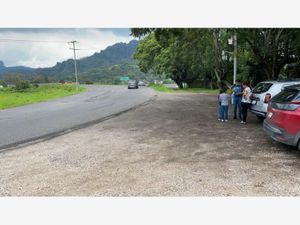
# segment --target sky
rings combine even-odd
[[[49,67],[53,66],[57,63],[73,57],[73,51],[69,49],[72,46],[67,42],[75,40],[79,42],[75,47],[81,49],[76,52],[78,58],[89,56],[96,52],[99,52],[109,46],[119,42],[123,42],[127,43],[134,38],[130,36],[130,29],[124,28],[80,28],[76,29],[72,28],[67,29],[57,28],[10,28],[0,28],[0,61],[4,62],[5,66],[25,66],[34,68],[43,67]]]

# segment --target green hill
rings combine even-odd
[[[78,73],[80,82],[93,81],[93,82],[110,83],[116,84],[120,83],[119,76],[127,76],[131,78],[143,80],[150,80],[154,78],[152,74],[145,74],[140,71],[135,60],[133,60],[132,56],[135,52],[138,44],[138,40],[133,40],[127,44],[125,43],[117,43],[111,46],[110,46],[98,53],[96,53],[91,56],[80,59],[77,62]],[[69,59],[63,62],[57,63],[54,67],[46,68],[40,68],[35,70],[35,74],[47,76],[51,81],[67,80],[74,81],[74,63],[73,59]]]
[[[83,83],[88,81],[115,84],[120,84],[120,76],[127,76],[132,79],[146,80],[150,81],[155,79],[155,75],[142,73],[139,69],[136,62],[132,57],[135,52],[139,42],[137,40],[133,40],[128,43],[117,43],[103,50],[88,57],[82,58],[77,60],[77,64],[79,81]],[[58,62],[55,66],[46,68],[40,68],[34,69],[27,67],[5,67],[3,63],[0,63],[0,79],[8,74],[23,74],[26,79],[32,79],[40,77],[47,77],[48,80],[52,82],[57,82],[61,80],[75,81],[74,72],[74,63],[73,59],[69,59],[62,62]]]

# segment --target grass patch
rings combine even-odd
[[[94,84],[93,82],[93,85],[106,86],[127,86],[127,83],[122,83],[118,84],[108,83],[95,82]]]
[[[164,85],[155,84],[151,84],[148,86],[156,91],[161,92],[173,93],[176,92],[175,89],[169,88],[164,86]]]
[[[81,87],[77,90],[75,85],[57,84],[51,84],[47,85],[42,85],[38,87],[31,87],[22,91],[17,91],[11,87],[0,89],[0,109],[4,109],[35,103],[45,101],[62,97],[79,93],[85,90],[85,88]]]
[[[218,89],[214,89],[200,88],[190,88],[176,89],[165,87],[164,85],[152,84],[148,87],[150,87],[155,90],[160,92],[173,93],[205,93],[216,94],[220,91]]]

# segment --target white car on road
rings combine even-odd
[[[252,95],[251,100],[252,98],[252,104],[250,110],[253,113],[261,120],[265,119],[266,117],[267,112],[268,104],[272,97],[273,97],[284,89],[285,87],[296,84],[300,84],[300,81],[266,81],[258,83],[252,91]]]

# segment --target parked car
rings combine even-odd
[[[146,86],[146,85],[143,81],[139,81],[138,84],[138,86]]]
[[[285,88],[282,92],[272,98],[268,107],[267,117],[264,121],[263,126],[266,133],[271,136],[274,140],[290,145],[299,147],[298,148],[300,151],[300,85],[294,85]]]
[[[263,121],[266,117],[267,112],[268,104],[272,98],[274,96],[280,92],[286,87],[297,84],[300,84],[300,81],[265,81],[257,84],[252,91],[252,95],[251,100],[252,98],[252,104],[250,108],[250,111],[256,115],[259,119]]]
[[[138,81],[136,80],[129,80],[128,83],[128,89],[138,89],[139,88],[138,83]]]

